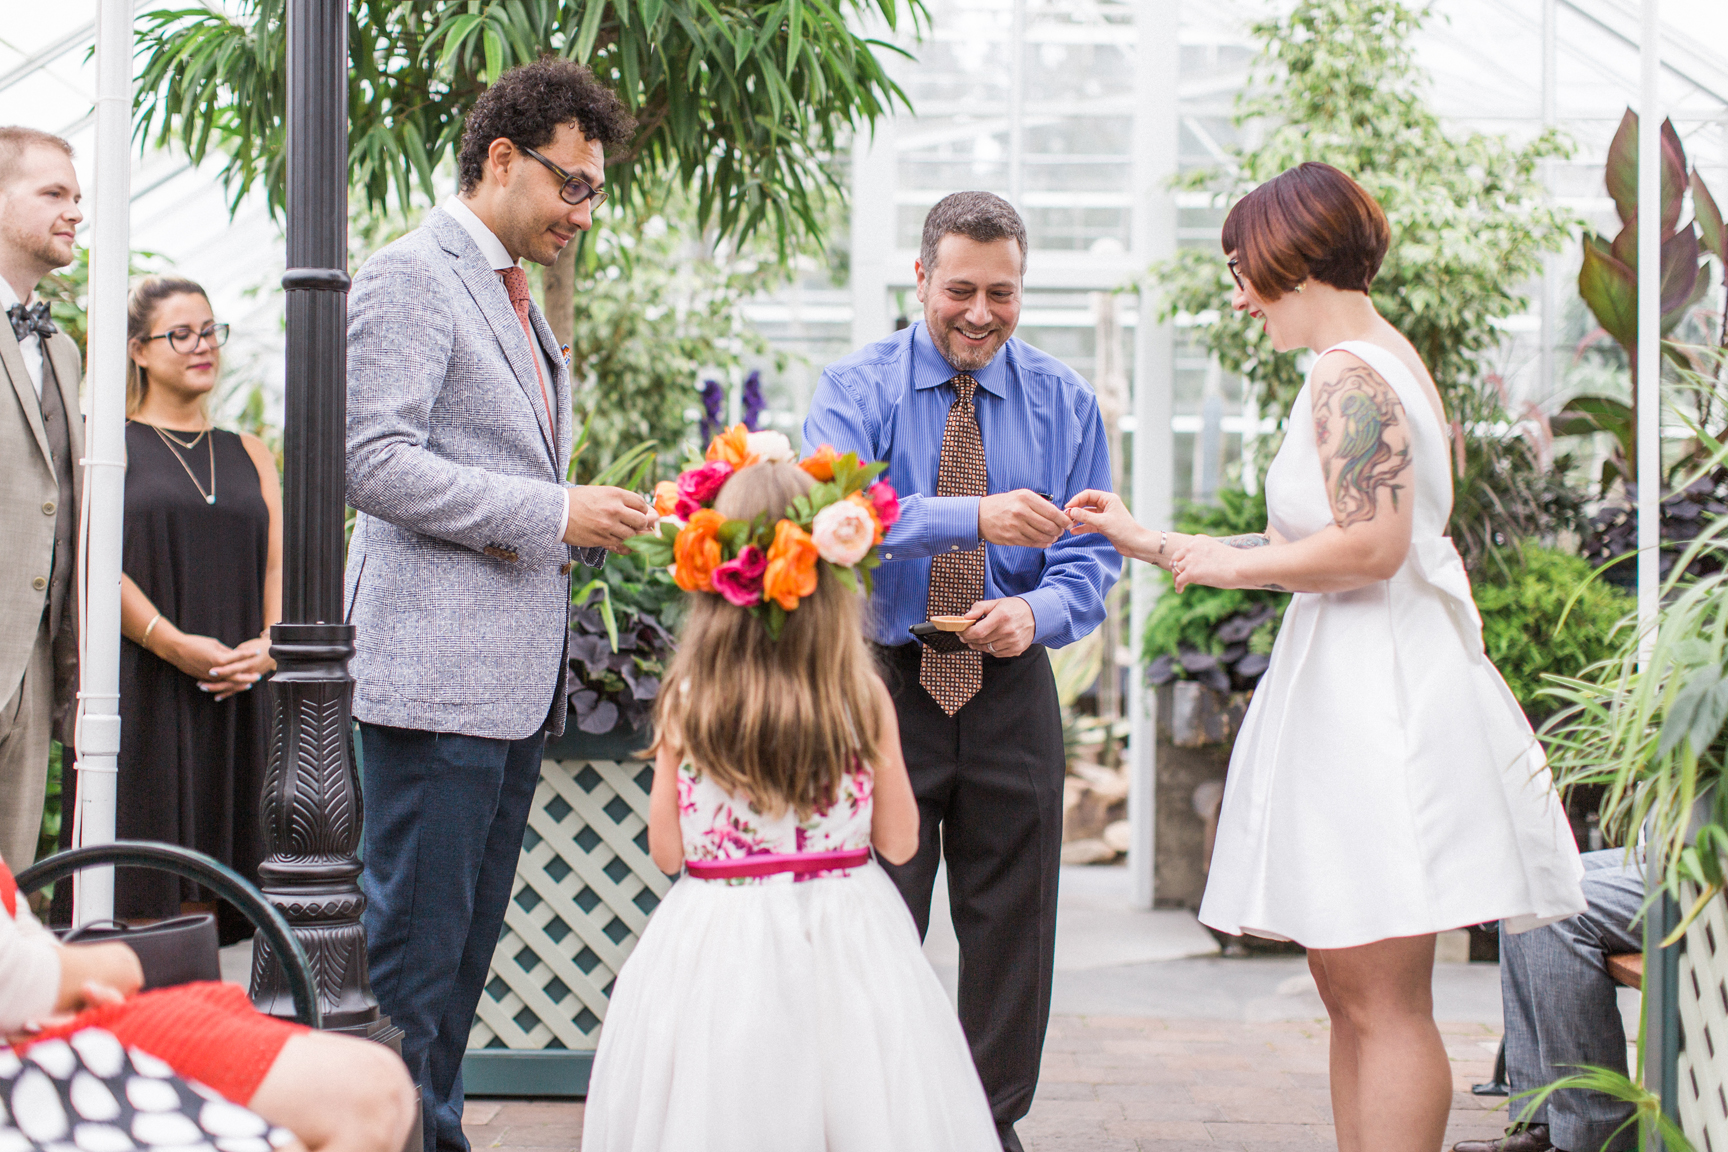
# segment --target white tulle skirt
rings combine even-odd
[[[587,1096],[582,1147],[587,1152],[998,1152],[994,1124],[957,1017],[920,947],[912,918],[886,873],[873,862],[842,877],[745,885],[681,878],[659,906],[614,987]]]

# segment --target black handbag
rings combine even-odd
[[[144,974],[143,990],[147,990],[201,981],[219,981],[221,977],[216,920],[212,913],[198,913],[168,919],[141,926],[132,926],[114,920],[94,921],[68,932],[61,938],[65,944],[111,942],[123,942],[137,954]]]

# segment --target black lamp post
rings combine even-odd
[[[345,0],[289,0],[287,8],[287,270],[282,282],[287,294],[284,514],[284,620],[272,628],[272,654],[279,667],[272,682],[270,743],[260,811],[265,857],[259,869],[263,892],[284,915],[305,948],[317,981],[326,1028],[391,1041],[401,1035],[381,1013],[369,986],[357,851],[363,818],[351,742],[353,627],[343,622],[343,524],[345,509],[345,397],[347,117],[347,10]],[[265,941],[256,941],[250,994],[262,1011],[286,1018],[294,1013],[288,989]]]

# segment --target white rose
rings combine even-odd
[[[831,563],[843,566],[852,566],[868,552],[874,541],[875,523],[867,510],[851,500],[841,500],[826,507],[816,514],[812,523],[811,536],[820,556]]]
[[[748,434],[746,440],[746,450],[763,462],[773,463],[790,462],[796,457],[787,435],[777,431],[756,431]]]

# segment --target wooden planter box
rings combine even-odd
[[[647,743],[648,731],[623,729],[597,737],[571,729],[546,749],[505,924],[476,1015],[463,1068],[465,1091],[472,1096],[584,1096],[612,984],[652,912],[676,878],[661,874],[648,855],[647,822],[652,763],[630,757]]]

